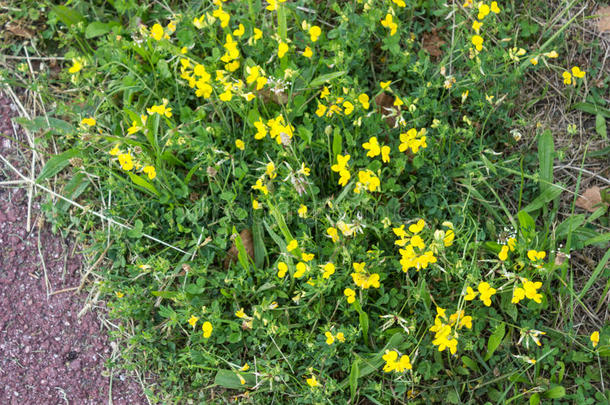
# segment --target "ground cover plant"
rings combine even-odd
[[[577,310],[598,313],[608,302],[608,197],[603,188],[593,212],[574,214],[578,189],[568,190],[554,178],[553,163],[561,154],[552,131],[540,124],[525,147],[521,129],[528,118],[520,103],[523,83],[533,71],[555,78],[564,93],[598,116],[598,137],[606,141],[604,97],[588,100],[588,77],[598,77],[604,66],[565,64],[561,42],[570,23],[543,32],[522,14],[525,6],[516,2],[366,1],[265,1],[159,2],[149,5],[117,0],[50,6],[47,23],[58,48],[69,49],[56,85],[73,90],[53,106],[53,122],[40,118],[19,123],[33,130],[54,128],[39,142],[41,150],[55,143],[64,151],[50,158],[37,179],[41,185],[58,175],[65,200],[52,195],[45,208],[57,231],[78,228],[94,264],[92,293],[107,303],[114,336],[122,347],[120,366],[149,372],[148,400],[163,403],[240,401],[246,403],[461,403],[607,402],[609,335],[607,311],[580,326]],[[569,255],[588,248],[599,256],[585,283],[576,283]],[[561,195],[570,195],[573,216],[558,218]],[[603,290],[595,309],[582,301],[599,284]],[[577,2],[571,1],[549,18],[565,18]],[[83,214],[71,207],[76,199],[87,208]]]

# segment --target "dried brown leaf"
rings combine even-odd
[[[594,186],[584,191],[584,193],[575,201],[575,205],[580,208],[582,208],[590,212],[594,212],[597,208],[602,202],[601,191],[598,186]]]
[[[597,13],[595,14],[599,16],[599,18],[597,22],[597,28],[600,33],[609,32],[610,32],[610,6],[606,6],[598,9]]]
[[[242,243],[246,252],[251,259],[254,260],[254,254],[253,235],[249,229],[245,229],[240,232],[239,236],[241,237]],[[239,252],[235,244],[233,244],[231,248],[227,252],[227,254],[223,264],[225,269],[228,269],[232,263],[233,263],[237,260]]]
[[[435,28],[431,32],[427,32],[423,34],[423,42],[422,47],[431,55],[433,59],[437,59],[441,57],[443,53],[440,47],[446,43],[446,42],[439,37]]]
[[[17,24],[10,22],[5,25],[5,29],[14,35],[28,39],[30,39],[34,36],[32,32],[26,28],[22,27]]]
[[[395,107],[394,104],[395,99],[392,95],[385,93],[381,93],[375,97],[375,101],[377,106],[377,111],[382,115],[386,117],[386,122],[390,128],[394,128],[396,121],[396,115],[398,111],[398,107]],[[390,114],[390,116],[387,115]]]

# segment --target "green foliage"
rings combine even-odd
[[[608,244],[592,223],[608,212],[573,217],[552,229],[563,187],[553,179],[554,143],[551,131],[539,131],[537,152],[515,153],[518,98],[527,70],[553,70],[550,42],[529,52],[520,48],[539,36],[539,26],[507,4],[489,11],[437,1],[379,1],[278,3],[276,11],[260,0],[153,4],[114,0],[55,5],[47,18],[62,45],[72,44],[60,82],[78,93],[70,103],[57,105],[53,123],[37,118],[22,124],[48,132],[66,152],[49,159],[38,181],[71,173],[63,192],[72,199],[85,198],[89,207],[129,227],[99,229],[87,215],[69,220],[91,234],[88,249],[96,257],[104,250],[109,263],[99,284],[117,326],[112,336],[125,343],[120,364],[152,372],[157,376],[147,395],[154,402],[210,401],[214,390],[245,402],[312,403],[376,402],[539,402],[553,399],[608,398],[608,394],[591,388],[608,371],[595,367],[609,352],[610,327],[603,327],[596,349],[586,334],[552,321],[564,305],[579,306],[594,282],[608,280],[608,269],[600,262],[590,283],[577,290],[558,254],[570,254],[570,244]],[[45,206],[60,229],[65,204]],[[574,74],[568,92],[580,92],[585,79]],[[574,108],[588,108],[603,117],[605,109],[581,103]],[[479,20],[480,50],[472,23]],[[442,47],[436,32],[452,40]],[[444,33],[449,17],[456,29]]]

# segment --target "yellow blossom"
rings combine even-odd
[[[477,35],[473,35],[475,36],[472,36],[471,41],[477,51],[481,51],[484,40],[481,36]]]
[[[81,124],[89,126],[93,126],[96,125],[96,121],[94,118],[88,117],[90,118],[86,118],[82,119]]]
[[[307,384],[311,387],[313,388],[314,387],[321,386],[314,375],[311,376],[313,377],[306,379]]]
[[[337,242],[339,239],[338,233],[337,229],[333,227],[329,227],[328,229],[327,227],[327,233],[331,238],[333,242]]]
[[[307,58],[311,58],[313,56],[313,52],[311,48],[308,45],[303,52],[303,56]]]
[[[75,58],[73,58],[72,61],[73,64],[72,65],[69,69],[68,71],[70,74],[74,74],[82,70],[83,66],[83,65],[79,59]]]
[[[498,254],[498,258],[502,261],[506,261],[508,257],[508,254],[509,248],[507,245],[503,245],[499,253]]]
[[[295,249],[298,248],[298,242],[294,239],[290,241],[287,246],[287,251],[290,252]]]
[[[278,265],[278,271],[277,275],[279,278],[283,278],[285,276],[288,269],[287,264],[283,262],[279,262]]]
[[[279,58],[283,58],[287,52],[288,52],[289,48],[288,44],[284,43],[285,42],[280,42],[278,46],[278,56]]]
[[[363,93],[358,96],[358,100],[363,107],[364,109],[368,109],[370,105],[369,101],[369,97],[367,94]]]
[[[467,293],[464,297],[465,302],[466,301],[470,301],[475,299],[478,293],[473,290],[470,286],[467,286],[467,290],[466,288]]]
[[[306,264],[302,262],[298,262],[296,266],[296,272],[294,273],[294,277],[296,278],[300,278],[304,275],[308,268]]]
[[[501,10],[500,9],[496,1],[492,1],[490,5],[490,11],[496,14],[500,13]]]
[[[568,85],[572,84],[572,76],[568,71],[564,71],[562,74],[563,79],[564,83],[564,84]]]
[[[385,90],[389,89],[391,84],[391,80],[385,82],[381,81],[380,83],[380,87],[384,90]]]
[[[310,39],[312,42],[316,42],[321,34],[321,28],[318,26],[313,25],[309,30]]]
[[[307,216],[307,206],[301,204],[298,210],[298,213],[299,217],[304,218]]]
[[[328,279],[331,275],[335,273],[335,267],[333,263],[329,262],[322,266],[323,271],[324,269],[323,277],[324,279]]]
[[[329,345],[333,344],[335,340],[335,338],[330,331],[326,331],[328,332],[325,332],[326,340],[326,344]]]
[[[253,199],[252,202],[252,206],[254,210],[257,210],[261,208],[260,203],[255,199]]]
[[[245,150],[245,145],[242,139],[236,139],[235,142],[235,146],[240,150]]]
[[[478,290],[480,294],[480,300],[483,301],[484,305],[486,306],[490,306],[491,304],[491,299],[489,298],[495,294],[497,290],[490,286],[489,283],[485,282],[481,282],[478,286]]]
[[[246,315],[243,309],[244,308],[240,308],[239,310],[235,312],[235,316],[241,319],[242,318],[246,317]]]
[[[347,298],[347,302],[351,304],[352,303],[355,301],[355,291],[350,288],[346,288],[345,290],[344,288],[344,294]]]
[[[156,170],[153,166],[147,165],[142,168],[142,172],[146,174],[150,180],[154,179],[156,176]]]
[[[156,23],[155,23],[151,29],[150,33],[151,37],[157,41],[159,41],[163,38],[164,34],[164,32],[163,28],[160,24]]]
[[[582,78],[585,76],[586,72],[581,70],[578,66],[574,66],[571,70],[572,71],[572,75],[577,78]]]
[[[394,21],[393,23],[393,18],[391,14],[387,13],[385,19],[381,21],[382,26],[386,27],[386,28],[390,29],[390,36],[396,35],[395,34],[397,30],[397,25]]]
[[[599,331],[595,331],[591,334],[590,339],[594,348],[599,344],[600,339],[599,335]]]
[[[210,337],[213,330],[213,328],[212,324],[208,321],[207,321],[202,324],[203,337],[206,338],[206,339]]]

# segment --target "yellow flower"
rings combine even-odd
[[[120,152],[119,146],[120,145],[116,144],[115,145],[109,152],[110,155],[115,156],[119,154]]]
[[[244,371],[244,372],[249,370],[250,366],[249,367],[248,363],[245,363],[243,367],[241,367],[240,371]]]
[[[304,218],[307,216],[307,206],[301,204],[298,210],[298,213],[299,217]]]
[[[295,249],[298,248],[298,242],[294,239],[290,241],[287,246],[287,251],[290,252]]]
[[[295,271],[294,276],[295,278],[299,278],[303,277],[303,276],[307,270],[308,269],[306,264],[302,262],[298,262],[296,266],[296,273]]]
[[[351,304],[352,303],[355,301],[355,291],[350,288],[346,288],[345,290],[344,288],[344,294],[347,298],[347,302]]]
[[[528,250],[527,254],[528,258],[532,261],[536,261],[543,260],[546,256],[546,252],[544,251]]]
[[[331,275],[335,273],[335,267],[333,263],[329,262],[323,266],[322,267],[323,271],[324,269],[323,277],[324,279],[328,279]]]
[[[481,282],[478,286],[478,290],[480,294],[480,298],[483,302],[485,306],[490,306],[491,304],[491,299],[489,298],[495,294],[497,290],[490,286],[489,283],[485,282]]]
[[[120,291],[116,291],[115,294],[117,297],[118,298],[122,298],[124,295],[125,294]]]
[[[388,163],[390,161],[390,157],[389,155],[391,150],[389,146],[385,145],[381,147],[382,162]]]
[[[358,100],[363,107],[364,109],[368,109],[370,105],[369,98],[369,97],[367,94],[363,93],[358,96]]]
[[[268,193],[268,189],[267,186],[262,184],[262,180],[260,179],[258,179],[255,185],[251,187],[252,189],[259,190],[265,195],[269,194]]]
[[[473,35],[471,39],[472,44],[474,45],[477,51],[481,51],[484,40],[481,36],[477,35]]]
[[[393,23],[393,18],[391,14],[387,13],[385,19],[381,21],[382,26],[386,27],[386,28],[390,29],[390,36],[396,35],[395,34],[397,30],[397,25],[394,21]]]
[[[543,294],[537,293],[537,289],[541,288],[542,284],[541,282],[533,282],[526,279],[525,279],[523,284],[523,288],[525,292],[525,296],[529,299],[533,300],[537,303],[541,303],[542,295]]]
[[[402,7],[406,7],[406,4],[404,0],[393,0],[391,1],[397,5],[397,6]]]
[[[288,52],[289,48],[289,47],[286,43],[282,42],[280,42],[278,46],[278,56],[279,58],[283,58],[286,53]]]
[[[277,177],[277,173],[275,171],[275,166],[273,162],[269,162],[266,166],[266,169],[265,174],[267,174],[270,179],[273,179]]]
[[[338,233],[337,229],[333,227],[329,227],[328,229],[327,227],[327,233],[331,238],[334,243],[338,241],[339,239]]]
[[[409,226],[409,231],[415,235],[422,231],[425,226],[425,222],[423,219],[419,219],[418,222]]]
[[[353,112],[354,108],[353,104],[351,102],[347,101],[346,100],[343,104],[344,110],[344,114],[347,116],[351,114]]]
[[[128,171],[132,170],[134,166],[133,160],[130,152],[129,152],[125,154],[119,154],[118,157],[119,164],[120,164],[122,169]]]
[[[321,34],[321,28],[318,26],[313,25],[309,30],[309,32],[310,38],[312,42],[316,42]]]
[[[236,139],[235,144],[236,147],[241,150],[245,150],[245,145],[242,139]]]
[[[245,28],[243,24],[239,24],[238,29],[237,29],[233,31],[233,35],[238,38],[242,36],[245,32]]]
[[[443,239],[443,243],[445,247],[448,247],[452,245],[455,237],[455,234],[453,230],[451,229],[450,229],[445,232],[445,235]]]
[[[483,20],[489,13],[490,12],[490,8],[488,5],[481,3],[478,8],[478,13],[477,17],[479,20]]]
[[[499,253],[498,254],[498,258],[502,261],[506,261],[508,257],[508,254],[509,248],[507,245],[503,245]]]
[[[142,172],[143,172],[147,175],[150,180],[154,179],[156,176],[156,171],[154,167],[149,165],[142,167]]]
[[[365,155],[369,157],[374,157],[378,156],[381,152],[381,150],[380,146],[376,137],[371,137],[368,142],[362,143],[362,147],[369,152]]]
[[[472,29],[478,34],[479,34],[481,26],[483,25],[483,23],[475,20],[472,24]]]
[[[96,120],[93,118],[84,118],[81,122],[81,124],[90,126],[94,126],[96,124]]]
[[[163,28],[160,24],[156,23],[157,24],[154,24],[150,32],[151,37],[157,41],[159,41],[163,38],[164,34],[164,32]]]
[[[470,301],[475,299],[478,293],[473,290],[469,285],[466,290],[467,292],[467,293],[464,298],[465,301]]]
[[[308,46],[304,49],[303,56],[307,58],[311,58],[313,54],[312,49]]]
[[[254,41],[256,41],[262,38],[263,33],[262,30],[258,29],[259,28],[254,28],[253,31],[253,37]]]
[[[525,291],[523,288],[519,287],[518,287],[513,290],[513,296],[511,300],[511,303],[517,304],[518,303],[523,299],[525,298]]]
[[[320,94],[320,98],[322,99],[326,99],[330,93],[330,92],[327,86],[326,87],[325,85]]]
[[[253,199],[252,202],[252,206],[254,210],[257,210],[261,208],[260,203],[255,199]]]
[[[590,339],[594,348],[595,347],[599,344],[600,337],[599,339],[599,331],[595,331],[591,334]]]
[[[326,113],[327,109],[328,108],[324,105],[320,103],[318,103],[318,106],[316,112],[315,112],[317,116],[321,117]]]
[[[389,89],[391,84],[391,80],[389,80],[385,82],[381,81],[380,83],[380,87],[384,90],[385,90]]]
[[[330,331],[326,331],[328,332],[325,332],[326,340],[326,344],[329,345],[333,344],[335,340],[335,338]]]
[[[578,66],[574,66],[571,70],[572,71],[572,75],[577,78],[582,78],[585,76],[586,72],[581,70]]]
[[[71,74],[74,74],[82,70],[83,65],[79,59],[73,58],[72,61],[73,65],[69,68],[68,72]]]
[[[530,63],[535,66],[536,65],[538,64],[538,57],[535,57],[530,59]]]
[[[572,76],[568,71],[564,71],[562,74],[563,79],[564,83],[564,84],[568,85],[572,84]]]
[[[193,327],[195,327],[197,322],[199,319],[199,318],[193,315],[191,315],[190,320],[189,318],[188,323]]]
[[[304,262],[308,262],[313,260],[315,258],[315,254],[311,253],[302,252],[301,258]]]
[[[285,276],[288,269],[287,264],[283,262],[279,262],[278,265],[278,271],[277,275],[279,278],[283,278]]]
[[[311,387],[313,388],[314,387],[321,386],[314,375],[311,376],[313,377],[306,379],[307,384]]]
[[[202,324],[203,337],[206,338],[206,339],[210,337],[213,330],[213,328],[212,324],[208,321],[207,321]]]
[[[496,1],[492,1],[490,7],[491,12],[495,13],[496,14],[500,13],[501,10],[500,9]]]
[[[168,108],[167,105],[169,101],[168,100],[164,98],[161,105],[154,105],[150,108],[147,108],[147,113],[150,115],[156,114],[163,115],[169,118],[172,117],[172,108]]]
[[[336,339],[343,343],[344,341],[345,343],[345,338],[343,332],[340,332],[335,335],[335,337]]]
[[[558,57],[558,53],[554,50],[553,51],[545,53],[544,52],[544,56],[548,57],[549,58],[556,58]]]
[[[235,316],[241,319],[242,317],[243,319],[246,315],[243,309],[244,308],[240,308],[239,310],[235,312]]]

